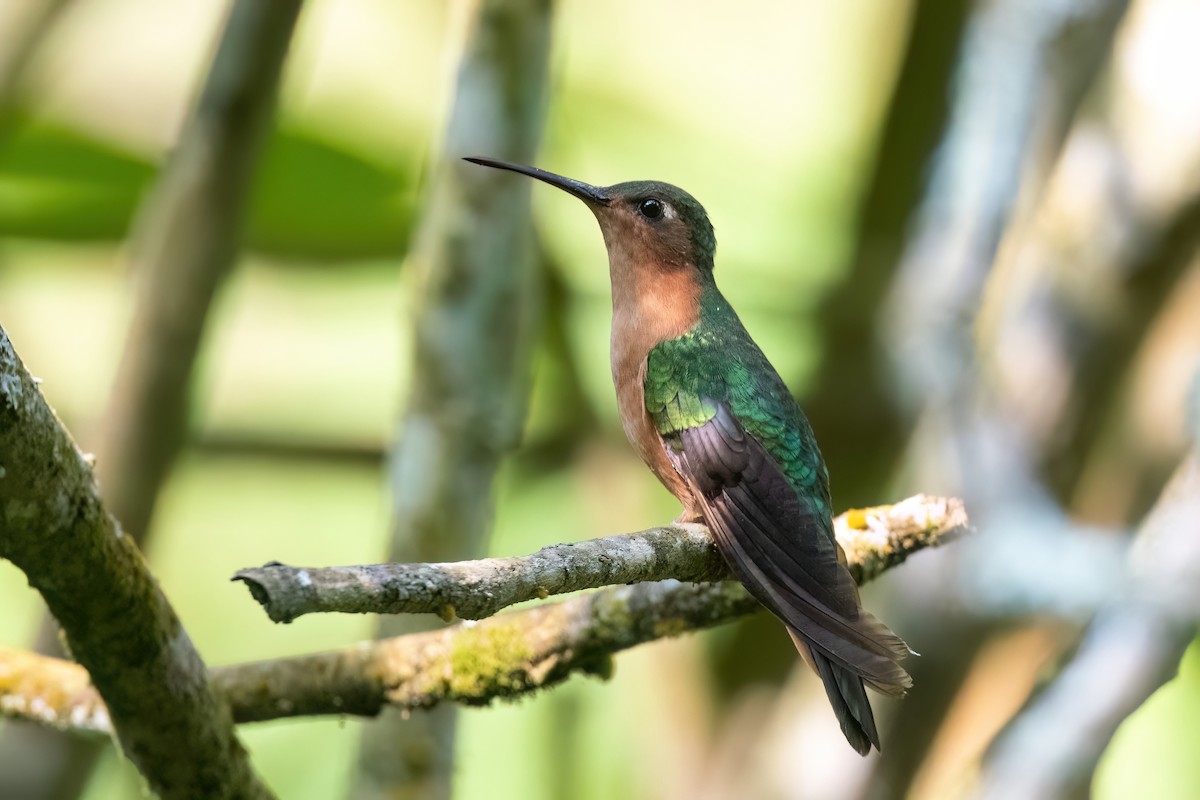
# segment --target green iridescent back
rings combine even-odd
[[[649,352],[645,388],[645,405],[659,433],[670,443],[677,442],[681,430],[702,425],[714,417],[717,403],[726,403],[743,427],[768,449],[801,497],[814,504],[827,519],[831,512],[827,471],[808,422],[787,387],[745,329],[739,318],[711,281],[702,293],[700,320],[692,330],[680,337],[662,342]]]

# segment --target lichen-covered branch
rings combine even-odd
[[[72,654],[88,671],[107,706],[122,747],[156,794],[164,798],[225,797],[269,797],[268,792],[258,781],[233,730],[229,712],[209,683],[206,668],[137,548],[101,503],[90,466],[46,403],[36,383],[19,360],[6,333],[0,327],[0,556],[13,562],[41,594],[61,627]]]
[[[697,583],[664,580],[608,588],[560,601],[429,632],[410,634],[330,652],[214,669],[213,679],[231,705],[237,723],[322,714],[374,715],[387,705],[421,710],[449,701],[473,705],[519,696],[559,683],[577,672],[608,676],[613,654],[641,643],[727,622],[760,608],[741,586],[733,582]],[[856,580],[863,582],[896,565],[918,550],[937,545],[968,528],[964,511],[958,502],[918,497],[890,506],[849,512],[839,517],[840,540],[850,544],[848,559]],[[49,658],[0,652],[0,708],[14,715],[58,726],[77,727],[76,719],[98,720],[91,728],[103,730],[95,699],[77,689],[86,676]],[[595,541],[610,544],[651,534],[676,538],[673,547],[692,550],[697,570],[723,570],[702,528],[694,526],[680,530],[670,528]],[[37,686],[35,695],[52,707],[31,714],[32,698],[12,696],[22,686]],[[12,682],[4,678],[23,669],[43,678]],[[539,555],[507,561],[526,562],[517,573]],[[496,560],[473,562],[485,569]]]
[[[562,682],[574,672],[606,676],[612,671],[611,655],[645,642],[719,624],[754,611],[758,606],[739,585],[727,582],[699,584],[666,581],[611,588],[535,608],[498,615],[480,622],[464,622],[441,630],[403,636],[334,652],[228,668],[215,677],[229,698],[241,722],[311,714],[374,714],[387,704],[406,709],[430,708],[445,701],[481,706],[496,698],[511,698]]]
[[[244,581],[274,622],[289,622],[303,614],[318,612],[369,613],[435,612],[446,618],[481,619],[518,602],[601,586],[672,578],[685,581],[717,580],[727,576],[727,568],[714,547],[707,529],[700,525],[674,525],[576,543],[551,546],[530,555],[441,564],[394,564],[317,568],[303,568],[274,564],[239,571],[233,579]],[[835,529],[858,581],[863,582],[902,562],[913,552],[938,544],[968,525],[965,510],[959,500],[918,495],[892,505],[847,511],[835,519]]]

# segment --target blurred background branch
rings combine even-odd
[[[964,494],[990,538],[1036,528],[1043,547],[1060,540],[1048,538],[1055,525],[1065,525],[1065,515],[1052,509],[1032,470],[1027,442],[1010,426],[991,398],[975,348],[976,317],[1004,235],[1041,192],[1046,164],[1053,163],[1088,89],[1103,63],[1126,5],[1119,1],[1035,3],[1009,0],[977,6],[968,25],[958,61],[949,120],[884,311],[900,403],[919,424],[909,462],[922,465],[910,479]],[[905,704],[890,729],[902,752],[881,764],[876,791],[903,793],[914,781],[976,655],[992,634],[986,621],[964,617],[936,591],[914,610],[915,638],[943,655],[931,664],[915,663],[913,676],[920,702]],[[948,572],[926,586],[937,587],[962,581],[984,584],[984,576],[962,574],[950,560],[942,561]]]
[[[972,3],[962,2],[939,4],[917,2],[913,7],[903,56],[881,128],[873,164],[857,210],[857,238],[843,278],[817,311],[824,342],[821,364],[805,407],[816,429],[840,444],[825,454],[839,500],[853,505],[869,502],[888,484],[897,468],[913,423],[904,417],[884,360],[879,316],[914,213],[924,188],[927,166],[948,118],[951,81]],[[854,381],[843,380],[846,373],[858,376]]]
[[[158,493],[187,436],[195,362],[215,295],[237,259],[252,181],[263,145],[271,131],[279,82],[302,0],[237,0],[233,4],[207,79],[159,181],[139,213],[131,244],[131,273],[137,285],[137,299],[107,411],[97,464],[105,496],[118,517],[139,542],[148,536]]]
[[[1135,209],[1125,219],[1131,253],[1115,271],[1116,285],[1111,288],[1120,307],[1100,321],[1079,306],[1080,299],[1069,290],[1057,292],[1073,307],[1061,314],[1074,334],[1069,344],[1076,353],[1077,368],[1068,402],[1074,414],[1064,414],[1062,423],[1054,428],[1052,447],[1048,447],[1046,468],[1052,485],[1070,502],[1079,502],[1079,493],[1085,491],[1086,466],[1103,452],[1105,433],[1117,424],[1138,353],[1146,343],[1154,322],[1184,282],[1200,248],[1200,179],[1189,187],[1193,192],[1172,208],[1155,210]],[[1107,523],[1142,511],[1144,500],[1162,483],[1162,467],[1144,462],[1141,481],[1125,497],[1124,515],[1117,505],[1096,516]]]
[[[451,561],[482,555],[494,515],[493,484],[501,458],[520,444],[528,405],[530,363],[540,317],[540,277],[529,236],[529,189],[462,169],[459,157],[477,152],[525,163],[533,161],[544,125],[552,7],[550,0],[480,0],[470,4],[452,109],[427,192],[427,203],[406,268],[416,282],[412,303],[413,325],[412,380],[389,463],[393,510],[388,561]],[[363,800],[395,797],[450,798],[453,769],[455,710],[448,707],[413,719],[387,714],[364,730],[359,773],[351,796]],[[379,621],[378,635],[393,636],[429,627],[424,621],[387,616]]]
[[[207,669],[134,543],[101,503],[90,465],[58,421],[12,347],[7,333],[0,327],[0,452],[5,455],[0,485],[0,555],[21,569],[59,622],[70,653],[87,671],[107,705],[120,745],[157,795],[164,798],[225,797],[268,798],[273,795],[259,782],[236,735],[228,709],[209,683]],[[162,709],[171,708],[171,724],[163,724]]]

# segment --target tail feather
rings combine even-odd
[[[853,672],[835,663],[818,651],[811,648],[797,632],[789,628],[789,633],[802,658],[816,671],[823,683],[827,696],[844,735],[852,747],[861,755],[866,756],[872,747],[881,751],[880,738],[862,678]]]

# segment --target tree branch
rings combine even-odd
[[[558,602],[424,633],[410,634],[329,652],[214,669],[212,678],[231,704],[237,723],[322,714],[376,715],[386,705],[421,710],[448,701],[482,706],[494,699],[517,697],[562,682],[576,671],[606,677],[612,670],[610,655],[642,643],[724,623],[760,608],[736,582],[688,583],[667,580],[606,588]],[[839,517],[839,534],[855,578],[861,583],[900,563],[918,550],[939,545],[969,529],[967,517],[959,501],[916,496],[894,505],[848,512]],[[81,669],[44,657],[0,651],[0,713],[62,727],[103,730],[103,718],[95,698],[78,689],[86,677]],[[601,553],[621,553],[622,547],[647,538],[675,539],[671,546],[689,551],[698,570],[723,569],[702,527],[689,525],[597,540]],[[497,586],[537,574],[538,554],[521,558],[466,562]],[[513,572],[487,571],[503,561],[519,565]],[[624,568],[616,563],[610,577]]]
[[[96,467],[107,507],[139,545],[145,547],[160,489],[186,439],[195,363],[215,293],[237,258],[249,191],[261,148],[271,132],[281,74],[302,0],[237,0],[231,5],[205,82],[153,192],[139,210],[130,247],[137,298],[102,426]],[[42,739],[32,745],[44,757],[23,763],[20,770],[0,770],[0,797],[12,792],[44,798],[74,796],[85,782],[101,750],[72,738]],[[52,619],[43,618],[35,647],[46,653],[59,654],[57,627]],[[8,785],[9,778],[20,781],[20,788]]]
[[[25,103],[29,69],[44,42],[53,32],[71,4],[71,0],[41,0],[28,5],[24,18],[18,21],[18,32],[7,37],[8,45],[5,52],[0,52],[0,144],[11,132],[18,112]]]
[[[11,560],[41,594],[63,630],[69,649],[86,669],[106,702],[122,747],[156,794],[164,798],[217,797],[269,798],[269,791],[258,781],[233,730],[229,712],[209,683],[205,666],[133,541],[101,504],[90,466],[44,400],[36,383],[19,360],[4,330],[0,330],[0,557]]]
[[[600,586],[658,580],[707,581],[728,578],[728,571],[703,525],[677,525],[545,548],[531,555],[439,564],[391,564],[318,568],[293,567],[278,563],[239,571],[232,579],[244,581],[274,622],[287,622],[313,612],[374,613],[436,612],[444,618],[482,619],[516,603]],[[837,534],[859,582],[871,579],[889,567],[902,563],[913,552],[938,543],[968,525],[961,501],[919,495],[892,505],[847,511],[834,520]]]
[[[526,610],[502,614],[478,623],[469,621],[437,631],[406,635],[339,651],[235,667],[220,671],[215,678],[237,709],[240,721],[256,721],[301,715],[354,713],[373,716],[388,704],[404,709],[427,709],[449,700],[469,705],[485,705],[495,698],[514,698],[564,681],[575,671],[606,677],[612,672],[611,654],[645,642],[713,626],[750,613],[760,606],[737,584],[727,582],[697,584],[664,581],[611,588]]]

